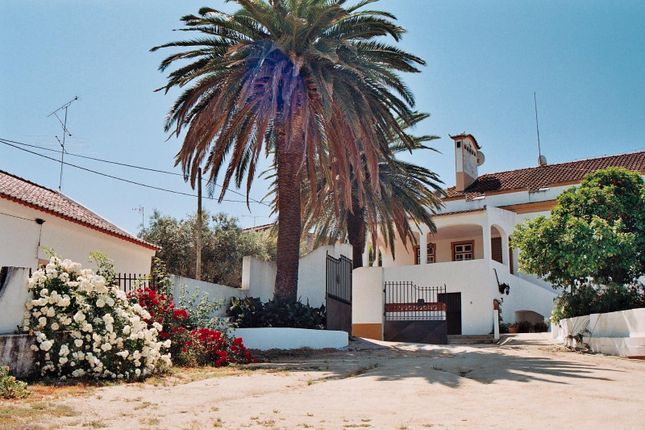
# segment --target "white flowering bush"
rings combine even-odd
[[[37,343],[32,347],[37,355],[36,365],[44,376],[104,379],[138,379],[160,371],[171,365],[170,354],[163,353],[170,347],[170,341],[161,342],[157,335],[162,329],[160,324],[154,323],[149,327],[150,314],[138,304],[131,304],[124,292],[107,284],[105,278],[89,269],[82,269],[80,264],[53,256],[45,267],[36,271],[29,280],[28,286],[33,299],[26,304],[24,329],[33,333]]]

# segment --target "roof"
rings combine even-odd
[[[274,225],[274,223],[269,223],[267,224],[259,225],[242,229],[243,232],[256,232],[265,231],[271,229]]]
[[[552,186],[579,183],[586,174],[594,171],[610,167],[623,167],[629,170],[645,172],[645,151],[601,157],[549,165],[485,174],[481,175],[463,192],[458,192],[454,186],[446,190],[447,195],[446,199],[472,198],[486,194],[528,190],[533,191]]]
[[[456,135],[448,135],[454,140],[468,138],[469,138],[474,142],[477,149],[481,149],[480,145],[472,134],[469,134],[464,132]]]
[[[4,171],[0,170],[0,197],[81,225],[153,250],[161,249],[156,246],[140,239],[121,229],[72,199],[57,191],[52,190]]]
[[[465,214],[483,211],[487,210],[485,204],[483,207],[479,208],[455,211],[447,212],[440,212],[433,215],[435,217],[437,217],[451,215]]]

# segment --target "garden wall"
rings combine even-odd
[[[307,303],[316,308],[326,303],[326,259],[327,253],[337,258],[342,255],[351,256],[352,252],[350,246],[345,244],[320,247],[300,258],[298,277],[298,299],[303,303]],[[243,258],[242,290],[248,290],[248,297],[260,297],[264,302],[273,298],[276,270],[275,262],[265,262],[252,257],[248,256]]]
[[[12,375],[20,378],[30,376],[34,370],[34,353],[30,347],[35,344],[35,338],[26,334],[18,335],[0,335],[0,365],[8,366]]]
[[[582,343],[587,344],[593,352],[629,357],[645,357],[645,308],[599,314],[594,314],[560,320],[559,324],[553,324],[552,329],[553,336],[556,340],[573,347],[579,346],[573,337],[583,333]]]
[[[232,297],[247,297],[247,291],[237,288],[212,283],[174,275],[169,275],[173,286],[173,294],[177,301],[184,290],[189,297],[196,291],[200,297],[205,293],[210,301],[222,302],[222,306],[216,312],[214,316],[225,316],[228,303]]]

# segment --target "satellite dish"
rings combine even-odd
[[[485,158],[484,154],[480,151],[478,151],[477,154],[477,165],[480,166],[485,162]]]
[[[546,166],[547,164],[547,160],[545,156],[543,155],[539,155],[538,162],[539,166]]]

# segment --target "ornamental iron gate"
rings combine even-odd
[[[339,259],[327,254],[326,263],[326,298],[327,326],[327,330],[341,330],[351,334],[352,322],[351,314],[352,308],[352,277],[353,263],[351,259],[341,255]]]
[[[441,301],[440,297],[446,293],[446,286],[421,287],[409,281],[386,281],[384,287],[385,300],[384,309],[384,341],[395,341],[438,344],[447,344],[447,337],[446,304]]]

